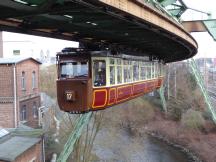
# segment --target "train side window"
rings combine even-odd
[[[139,79],[139,62],[135,61],[133,63],[133,81],[138,81]]]
[[[128,82],[132,82],[132,61],[129,61],[128,70]]]
[[[123,70],[124,72],[124,83],[127,83],[128,81],[128,68],[127,63],[126,65],[124,60]]]
[[[149,61],[147,64],[147,68],[146,66],[147,70],[147,79],[151,79],[151,72],[152,74],[151,63]]]
[[[143,65],[141,68],[141,80],[145,80],[145,67]]]
[[[151,72],[151,78],[154,78],[155,76],[155,63],[153,61],[151,65],[152,71],[151,70],[152,74]]]
[[[110,58],[110,65],[114,65],[115,64],[115,60],[112,58]]]
[[[145,62],[140,62],[140,80],[145,80],[146,78],[146,71]]]
[[[106,64],[105,60],[93,60],[93,78],[94,86],[96,87],[101,86],[105,86],[106,84]]]
[[[110,85],[114,85],[115,83],[115,66],[110,66]]]
[[[160,76],[159,75],[159,65],[157,61],[156,65],[156,69],[155,74],[156,72],[156,77]]]
[[[115,66],[115,59],[111,58],[109,58],[109,74],[110,78],[109,82],[110,80],[110,85],[114,85],[115,83],[115,79],[116,78],[115,74],[116,76],[115,71],[116,71]]]
[[[124,83],[128,83],[132,81],[132,65],[131,61],[127,60],[125,60],[123,61],[124,65],[123,63],[124,78]]]
[[[122,60],[121,59],[117,59],[117,84],[121,84],[122,82],[123,75],[122,77],[123,74],[122,71]]]

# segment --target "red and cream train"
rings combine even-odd
[[[157,60],[150,60],[149,57],[140,57],[121,54],[122,55],[111,55],[109,51],[87,51],[77,48],[69,51],[65,50],[57,54],[58,77],[57,82],[57,96],[59,105],[61,110],[72,113],[84,113],[90,111],[99,110],[130,100],[134,98],[150,92],[161,87],[163,80],[163,63]]]

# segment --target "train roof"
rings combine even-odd
[[[95,51],[87,51],[83,49],[77,48],[66,48],[59,52],[57,53],[57,57],[64,58],[74,58],[78,57],[79,58],[84,57],[82,58],[91,57],[105,57],[120,58],[130,60],[134,60],[150,61],[154,62],[155,61],[159,62],[163,62],[163,60],[161,60],[156,57],[151,57],[147,55],[143,56],[139,56],[129,55],[125,53],[111,54],[113,53],[109,50]]]

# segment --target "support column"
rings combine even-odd
[[[164,94],[164,88],[162,84],[161,86],[158,90],[158,92],[160,96],[161,101],[163,109],[164,112],[167,113],[167,107],[166,100]]]

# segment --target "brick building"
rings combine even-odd
[[[43,162],[45,157],[44,150],[44,146],[43,137],[41,133],[39,132],[38,134],[38,130],[30,130],[26,131],[20,130],[13,130],[11,131],[0,129],[0,162]]]
[[[0,58],[0,127],[9,128],[13,128],[19,126],[21,123],[31,127],[37,127],[38,123],[38,109],[40,106],[39,80],[39,68],[40,62],[32,58],[21,58],[15,57],[17,58],[12,58],[8,59],[4,58]]]

